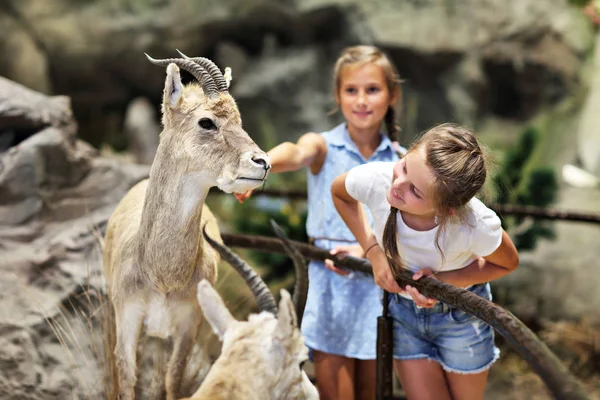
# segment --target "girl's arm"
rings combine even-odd
[[[368,249],[368,247],[376,242],[375,238],[366,215],[364,208],[360,203],[348,194],[345,186],[347,174],[346,172],[334,179],[331,188],[332,199],[337,211],[364,250]]]
[[[333,202],[338,212],[363,249],[366,253],[366,257],[372,263],[374,277],[376,284],[389,292],[401,292],[402,290],[393,278],[387,259],[382,249],[378,244],[370,226],[366,213],[362,204],[349,195],[345,186],[347,172],[334,179],[331,189]]]
[[[319,173],[324,163],[327,153],[327,146],[325,140],[321,135],[314,133],[307,133],[299,138],[298,143],[285,142],[275,147],[266,153],[270,160],[271,168],[270,173],[276,173],[294,171],[306,166],[309,166],[313,174]],[[249,198],[254,190],[250,190],[244,193],[233,193],[240,203]]]
[[[270,159],[272,173],[295,171],[303,167],[310,166],[312,173],[318,173],[324,163],[327,152],[327,146],[325,140],[321,135],[314,133],[307,133],[299,138],[298,143],[285,142],[273,148],[267,153]]]
[[[514,271],[518,267],[519,261],[518,253],[512,241],[506,232],[502,230],[502,240],[500,245],[494,252],[489,255],[484,257],[480,257],[464,268],[457,270],[441,272],[436,275],[438,279],[458,287],[466,287],[474,284],[483,283],[495,280]]]

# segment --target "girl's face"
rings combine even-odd
[[[356,134],[378,132],[384,117],[390,105],[394,104],[397,98],[397,93],[390,93],[383,69],[374,63],[369,63],[359,66],[344,66],[340,72],[340,84],[336,96],[336,100],[347,122],[350,133]]]
[[[407,153],[405,157],[396,163],[393,169],[393,180],[391,185],[386,194],[386,198],[390,205],[400,210],[411,214],[425,217],[434,216],[435,212],[433,198],[433,187],[434,177],[432,169],[425,163],[425,150],[423,146],[421,147]]]

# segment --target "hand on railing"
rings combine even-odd
[[[337,246],[330,250],[330,255],[336,255],[339,257],[351,256],[359,258],[364,258],[364,252],[361,246],[357,244],[351,245],[343,245]],[[348,269],[343,268],[339,268],[334,264],[333,260],[327,259],[324,262],[326,268],[341,275],[348,275],[352,273],[352,271]]]
[[[424,308],[432,308],[439,301],[434,298],[429,298],[421,294],[414,286],[406,285],[405,289],[406,293],[410,295],[417,306]],[[423,277],[430,277],[436,279],[435,275],[430,268],[423,268],[416,272],[411,278],[416,281]]]

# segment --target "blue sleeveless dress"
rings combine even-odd
[[[309,348],[327,353],[358,359],[368,360],[376,358],[376,349],[377,317],[381,315],[382,307],[380,299],[381,290],[374,282],[372,277],[358,273],[342,276],[326,269],[322,262],[313,261],[309,262],[309,285],[307,302],[301,328],[306,344]],[[366,161],[350,137],[345,123],[321,134],[327,143],[328,152],[323,166],[319,173],[314,175],[308,170],[308,203],[307,232],[309,237],[313,238],[316,246],[328,250],[340,245],[356,244],[354,237],[337,212],[331,198],[331,184],[336,177],[356,166],[373,161],[392,161],[400,159],[392,148],[392,143],[385,135],[381,134],[381,143],[371,157]],[[368,216],[372,225],[372,219],[367,209]]]

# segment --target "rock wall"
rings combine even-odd
[[[0,82],[0,126],[15,132],[28,132],[24,139],[0,154],[0,296],[0,399],[59,399],[85,397],[98,398],[104,390],[99,366],[104,356],[95,352],[102,349],[102,339],[93,330],[99,321],[92,315],[99,313],[102,285],[100,268],[101,262],[102,229],[117,203],[133,184],[147,176],[149,167],[123,163],[99,157],[95,148],[75,137],[75,124],[66,98],[48,98],[5,80]]]
[[[322,130],[336,121],[327,114],[333,107],[330,76],[334,60],[344,46],[359,43],[375,43],[390,53],[405,80],[404,115],[402,122],[407,139],[435,123],[452,120],[472,124],[489,115],[515,120],[527,119],[543,106],[557,102],[578,87],[580,65],[592,42],[591,25],[578,9],[569,6],[566,0],[539,1],[467,0],[462,1],[318,0],[190,1],[132,0],[123,2],[60,0],[49,2],[7,0],[0,5],[0,35],[8,39],[0,43],[0,51],[11,56],[0,59],[0,74],[46,93],[60,93],[72,97],[75,116],[81,125],[80,136],[97,146],[112,134],[121,134],[124,114],[130,101],[139,96],[147,97],[158,107],[164,73],[148,63],[142,53],[147,52],[156,57],[176,56],[175,47],[188,54],[210,56],[221,66],[232,65],[234,75],[232,91],[239,100],[245,124],[261,145],[292,138],[310,130]]]

